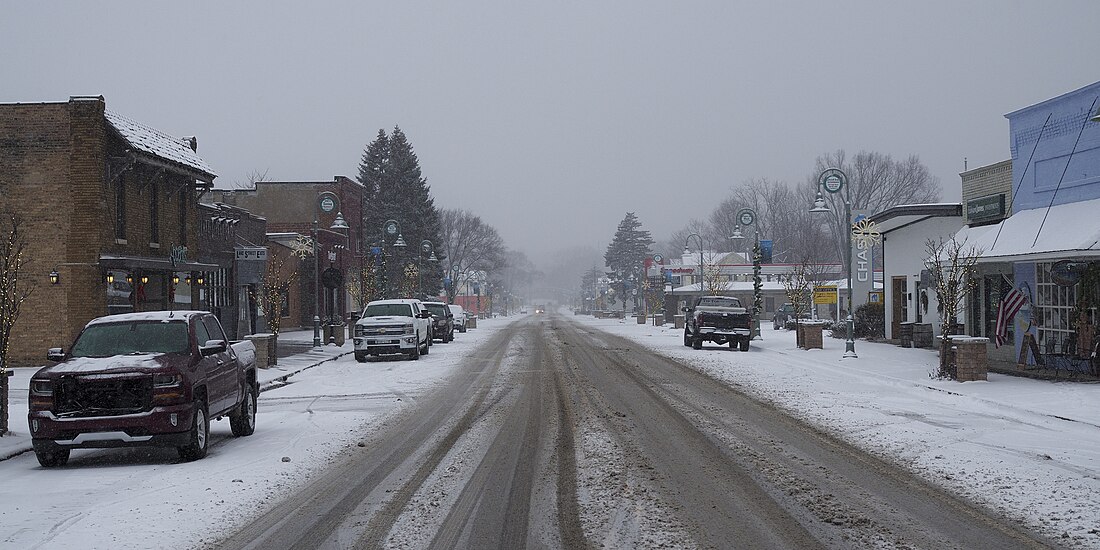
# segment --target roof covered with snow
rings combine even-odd
[[[104,115],[109,125],[137,152],[152,156],[184,169],[200,180],[209,183],[217,176],[213,170],[192,148],[192,138],[177,138],[107,110]]]
[[[979,262],[1040,260],[1053,260],[1080,257],[1100,257],[1100,199],[1057,205],[1050,208],[1039,208],[1020,211],[997,224],[973,228],[964,227],[956,235],[956,240],[961,242],[965,239],[965,247],[976,246],[980,253]]]

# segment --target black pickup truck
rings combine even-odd
[[[700,350],[703,341],[711,341],[720,345],[728,342],[730,348],[748,352],[753,330],[753,323],[751,313],[743,307],[737,298],[722,296],[704,296],[696,299],[693,305],[682,310],[686,313],[685,324],[684,345]]]

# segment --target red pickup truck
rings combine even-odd
[[[102,448],[128,446],[175,446],[182,460],[199,460],[207,454],[210,418],[229,417],[233,435],[246,436],[254,432],[258,390],[254,346],[251,342],[229,343],[217,318],[207,311],[160,311],[106,316],[89,321],[68,351],[50,348],[46,358],[58,363],[38,370],[30,381],[28,418],[33,448],[42,467],[65,465],[73,448]]]

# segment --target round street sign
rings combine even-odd
[[[397,234],[398,230],[398,226],[396,220],[390,220],[386,222],[385,221],[384,230],[388,235],[393,235]]]
[[[336,209],[338,200],[336,196],[329,192],[325,192],[320,195],[318,205],[321,210],[326,213],[331,213]]]
[[[746,226],[752,225],[755,221],[756,213],[751,209],[746,208],[739,211],[737,217],[740,224]]]
[[[846,185],[847,181],[846,175],[841,170],[831,168],[822,172],[819,178],[819,185],[825,188],[825,190],[831,193],[835,193],[841,190],[844,185]]]
[[[654,262],[659,264],[663,259],[662,255],[658,254],[654,254],[653,256],[653,260]]]
[[[637,289],[635,288],[636,289],[632,289],[631,292],[632,295],[636,296],[638,293]]]

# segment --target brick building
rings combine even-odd
[[[294,316],[284,320],[283,328],[312,326],[315,302],[322,322],[337,322],[348,317],[357,307],[348,295],[346,281],[365,265],[366,242],[362,220],[362,206],[366,191],[361,184],[345,176],[335,176],[332,181],[299,182],[281,181],[257,181],[251,189],[222,190],[215,193],[221,203],[246,209],[266,219],[270,240],[280,242],[279,254],[286,254],[283,250],[298,235],[311,236],[316,222],[319,256],[315,265],[311,259],[296,262],[298,268],[297,287],[288,298],[290,303],[283,311],[294,312]],[[343,219],[348,229],[331,229],[339,216]],[[271,245],[269,251],[277,250]]]
[[[175,138],[106,110],[103,97],[74,97],[65,102],[0,104],[0,210],[18,214],[27,238],[27,260],[22,278],[34,287],[11,334],[10,366],[42,364],[46,347],[69,346],[86,321],[108,313],[202,307],[207,295],[199,281],[218,269],[218,265],[196,261],[195,251],[199,235],[197,207],[199,196],[211,187],[216,173],[196,154],[197,142],[194,138]],[[55,284],[47,276],[55,270],[59,276]]]
[[[200,262],[217,265],[217,270],[210,273],[203,287],[203,296],[207,299],[203,305],[217,316],[231,339],[242,339],[245,335],[268,331],[263,323],[257,323],[258,311],[257,293],[265,273],[268,251],[265,246],[266,236],[266,220],[244,209],[220,203],[200,203],[198,207],[199,219],[199,229],[198,258]],[[177,294],[176,301],[184,301],[190,296]]]

